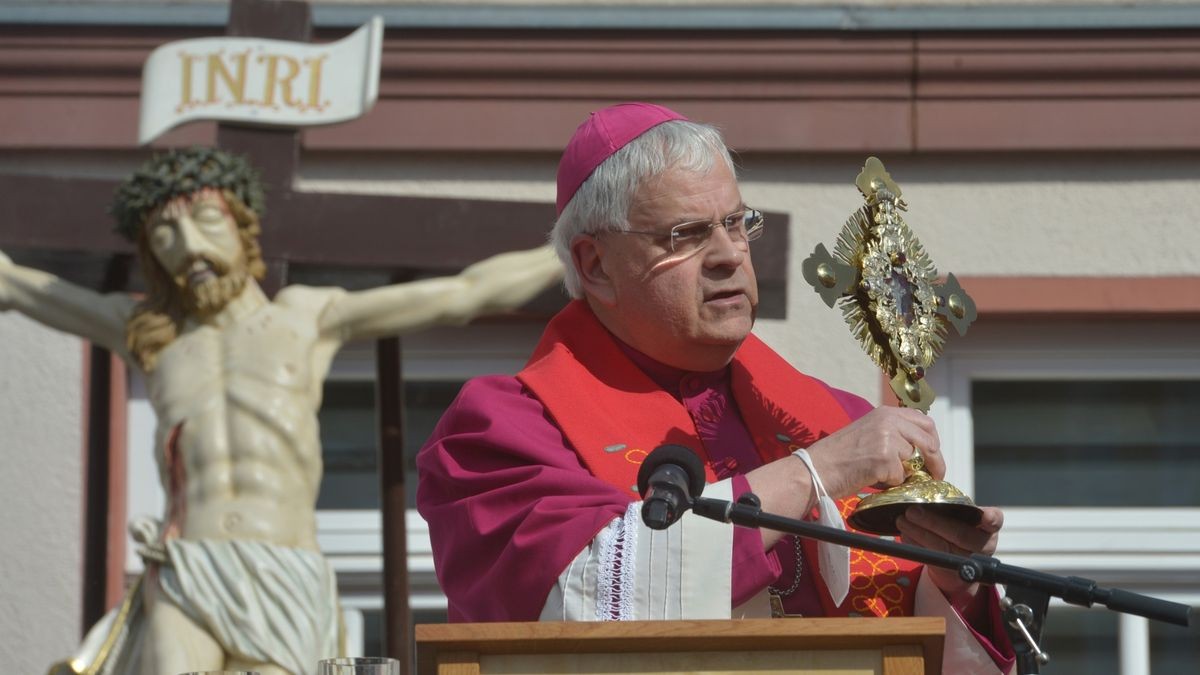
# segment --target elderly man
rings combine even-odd
[[[569,141],[558,171],[558,218],[552,235],[574,300],[550,322],[528,365],[515,377],[483,377],[466,384],[419,455],[418,506],[429,523],[439,578],[449,599],[450,619],[455,621],[698,618],[767,615],[772,605],[786,613],[818,616],[935,614],[948,618],[946,672],[1005,672],[1012,664],[993,589],[963,583],[955,574],[861,551],[840,559],[808,541],[714,523],[690,514],[663,532],[642,525],[635,477],[646,452],[666,442],[686,446],[707,463],[707,494],[732,498],[752,489],[767,511],[791,517],[837,518],[833,511],[852,509],[864,487],[903,481],[903,461],[919,446],[934,476],[945,474],[937,433],[929,418],[909,409],[879,408],[797,372],[751,334],[758,297],[749,243],[763,233],[763,216],[744,202],[721,134],[660,106],[633,103],[594,112]],[[987,508],[979,526],[967,526],[914,508],[898,521],[906,542],[961,553],[995,551],[1003,514]]]
[[[342,289],[288,286],[270,300],[255,281],[265,271],[257,239],[262,193],[255,171],[239,157],[210,148],[192,148],[157,156],[121,185],[113,208],[119,231],[137,244],[148,292],[142,300],[123,294],[101,295],[0,257],[0,311],[13,308],[51,327],[84,337],[115,352],[143,373],[158,422],[154,445],[168,505],[161,524],[139,523],[134,528],[148,572],[127,601],[90,632],[78,657],[52,671],[158,675],[214,670],[254,670],[266,675],[314,673],[319,659],[338,655],[340,618],[333,570],[318,550],[315,505],[323,468],[317,421],[323,382],[335,354],[345,341],[412,331],[438,323],[466,321],[483,312],[519,306],[560,276],[561,267],[549,249],[505,254],[472,265],[461,274],[351,293]]]

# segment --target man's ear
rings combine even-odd
[[[603,243],[592,235],[578,234],[571,240],[570,247],[572,262],[577,272],[585,296],[603,304],[611,306],[615,304],[615,291],[610,278],[604,268],[603,259],[605,252]]]

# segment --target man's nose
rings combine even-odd
[[[747,253],[746,249],[733,239],[726,227],[718,226],[713,228],[705,253],[706,253],[705,262],[710,266],[738,266],[742,264]]]

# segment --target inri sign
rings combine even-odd
[[[322,125],[350,120],[367,113],[378,97],[383,27],[383,18],[375,17],[348,37],[330,44],[314,44],[251,38],[204,38],[172,42],[155,49],[143,67],[139,144],[146,144],[170,128],[189,121],[201,119],[284,126]]]

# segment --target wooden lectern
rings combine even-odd
[[[649,673],[737,673],[741,674],[790,673],[835,675],[938,675],[941,671],[945,626],[943,618],[778,619],[681,621],[500,623],[416,625],[417,675],[536,675],[583,673],[590,675]]]

